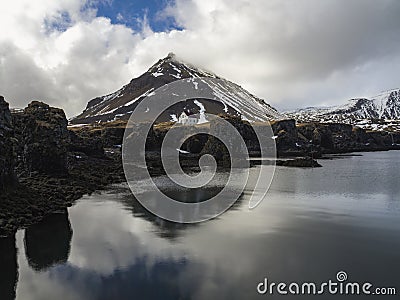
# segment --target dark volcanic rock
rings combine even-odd
[[[104,148],[121,148],[125,131],[126,122],[117,121],[115,122],[96,124],[92,126],[72,127],[70,129],[70,142],[68,146],[68,151],[73,152],[81,152],[86,154],[86,155],[99,157],[104,156]]]
[[[14,162],[13,139],[13,135],[12,120],[11,115],[9,110],[9,106],[2,96],[0,96],[0,192],[10,186],[14,184],[16,180],[14,173]]]
[[[124,127],[107,127],[102,130],[102,136],[101,136],[103,143],[104,147],[108,147],[109,148],[122,145],[125,129]]]
[[[23,137],[24,149],[23,157],[25,166],[30,173],[35,171],[46,174],[63,174],[67,173],[67,147],[69,136],[67,128],[68,122],[63,110],[51,107],[45,103],[34,101],[28,105],[24,112],[24,127],[22,133]]]
[[[68,152],[75,152],[84,153],[85,155],[99,157],[104,157],[104,151],[103,142],[101,138],[98,134],[94,134],[88,130],[80,130],[78,131],[69,131],[70,137],[70,141],[68,145]]]
[[[201,153],[203,155],[207,154],[211,155],[216,159],[220,166],[225,167],[230,167],[230,160],[231,160],[229,151],[225,145],[220,140],[213,136],[210,136],[207,141]]]
[[[234,164],[232,167],[240,165],[243,163],[236,160],[241,158],[245,150],[241,148],[242,144],[238,142],[238,136],[235,134],[233,135],[228,131],[226,126],[222,120],[216,119],[210,122],[209,137],[204,147],[201,152],[201,154],[211,154],[217,161],[217,163],[223,167],[231,167],[231,160]],[[256,134],[248,122],[242,121],[240,117],[232,116],[226,116],[220,115],[220,117],[231,124],[244,141],[248,151],[260,151],[260,146]],[[225,138],[224,142],[217,137]]]
[[[292,119],[288,120],[284,120],[271,122],[271,126],[275,136],[276,146],[278,152],[290,150],[297,150],[298,132],[297,133],[296,121]]]
[[[306,123],[298,125],[299,138],[303,138],[311,143],[316,147],[320,148],[323,153],[338,153],[362,151],[379,151],[395,149],[399,149],[396,143],[397,143],[399,134],[382,131],[367,131],[363,129],[346,124],[334,123],[316,123]]]
[[[332,150],[341,151],[353,147],[355,148],[357,146],[354,138],[353,129],[352,125],[344,124],[338,124],[334,123],[330,124],[314,123],[306,123],[298,125],[298,131],[300,136],[303,137],[315,146],[327,150]]]
[[[19,228],[25,228],[40,221],[49,214],[63,210],[85,194],[89,194],[97,190],[104,189],[108,184],[124,181],[124,176],[119,149],[105,154],[101,139],[87,139],[78,136],[67,130],[67,121],[63,111],[40,102],[33,102],[23,111],[14,112],[10,117],[7,105],[2,105],[1,124],[1,142],[0,162],[10,167],[0,166],[1,176],[8,182],[13,165],[12,156],[13,145],[19,157],[15,172],[18,177],[15,188],[0,190],[0,236],[10,236]],[[11,116],[14,127],[14,131],[11,130]],[[74,139],[75,145],[69,140]],[[97,137],[97,132],[92,134]]]
[[[337,133],[339,137],[342,131],[340,127],[333,131],[332,131],[329,124],[311,123],[301,124],[298,127],[298,131],[300,136],[306,138],[304,139],[315,146],[320,146],[327,149],[334,149],[333,132]],[[351,133],[352,128],[353,127],[349,126],[350,132]],[[343,125],[347,128],[348,125]]]
[[[307,168],[322,167],[318,162],[310,157],[303,157],[305,158],[300,158],[288,160],[278,160],[276,163],[277,166],[294,167]]]
[[[192,136],[185,141],[181,148],[182,150],[195,154],[200,154],[203,149],[209,138],[210,137],[206,134],[199,134]]]

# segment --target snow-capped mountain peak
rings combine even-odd
[[[207,71],[201,69],[183,61],[177,58],[177,56],[173,53],[169,53],[167,57],[163,59],[161,59],[146,72],[152,73],[150,74],[155,77],[166,76],[171,76],[175,78],[175,79],[192,78],[208,77],[209,78],[218,78],[214,73]]]
[[[164,85],[181,79],[210,78],[219,80],[219,84],[208,84],[210,88],[214,91],[214,95],[220,99],[219,103],[205,99],[197,99],[197,102],[192,101],[177,107],[174,111],[170,111],[163,117],[162,121],[172,121],[183,111],[188,109],[196,113],[205,112],[213,114],[225,113],[228,114],[241,115],[245,118],[256,121],[273,119],[277,119],[282,116],[273,108],[262,100],[251,94],[238,85],[219,77],[213,73],[194,66],[177,58],[176,54],[170,53],[168,56],[158,61],[139,77],[131,80],[131,82],[124,86],[119,90],[108,95],[96,98],[89,102],[85,110],[81,114],[70,121],[72,124],[100,122],[104,122],[119,119],[127,120],[134,109],[145,97],[150,95],[159,88]],[[193,84],[198,84],[194,79]]]

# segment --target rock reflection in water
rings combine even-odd
[[[150,222],[157,227],[157,231],[154,232],[159,236],[173,241],[177,238],[187,229],[193,227],[198,226],[200,223],[189,224],[179,223],[168,221],[161,218],[148,211],[133,195],[127,193],[120,201],[124,204],[126,208],[132,211],[133,216],[141,218]],[[220,192],[220,187],[215,188],[199,189],[187,189],[175,190],[171,189],[167,191],[163,191],[169,196],[178,201],[185,202],[201,202],[213,197]],[[244,194],[242,194],[238,200],[228,209],[231,210],[236,210],[243,204]],[[220,211],[220,205],[224,205],[225,203],[215,202],[210,207],[210,215],[214,211]],[[152,194],[148,193],[150,199]]]
[[[15,236],[5,238],[0,238],[0,264],[1,268],[0,277],[0,298],[3,300],[10,300],[15,299],[16,295],[16,288],[18,277],[17,253],[16,246],[16,241]]]
[[[44,271],[54,265],[67,262],[70,253],[72,234],[73,234],[67,210],[60,213],[53,214],[47,217],[40,223],[34,225],[26,229],[25,234],[25,251],[29,265],[36,271]]]

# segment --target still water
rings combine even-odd
[[[298,296],[258,295],[257,284],[265,279],[275,282],[311,282],[320,283],[335,279],[339,271],[347,272],[349,281],[362,283],[368,281],[379,287],[397,287],[397,296],[360,296],[356,299],[399,299],[400,281],[400,152],[381,152],[320,161],[324,167],[317,169],[299,169],[278,167],[268,197],[254,210],[248,210],[248,199],[252,191],[248,189],[233,207],[218,218],[196,225],[180,225],[166,222],[149,214],[130,196],[125,186],[118,186],[105,193],[84,197],[64,214],[52,216],[40,224],[18,232],[14,238],[0,240],[0,299],[74,299],[257,299],[349,299],[353,297],[340,295]]]

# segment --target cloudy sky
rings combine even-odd
[[[340,104],[353,97],[372,96],[384,90],[400,87],[400,1],[396,0],[214,0],[39,0],[1,0],[0,8],[0,95],[4,95],[12,107],[23,107],[32,100],[39,99],[65,109],[69,117],[80,113],[91,98],[112,92],[142,73],[156,61],[174,51],[179,57],[216,73],[241,85],[281,110],[307,106]]]

